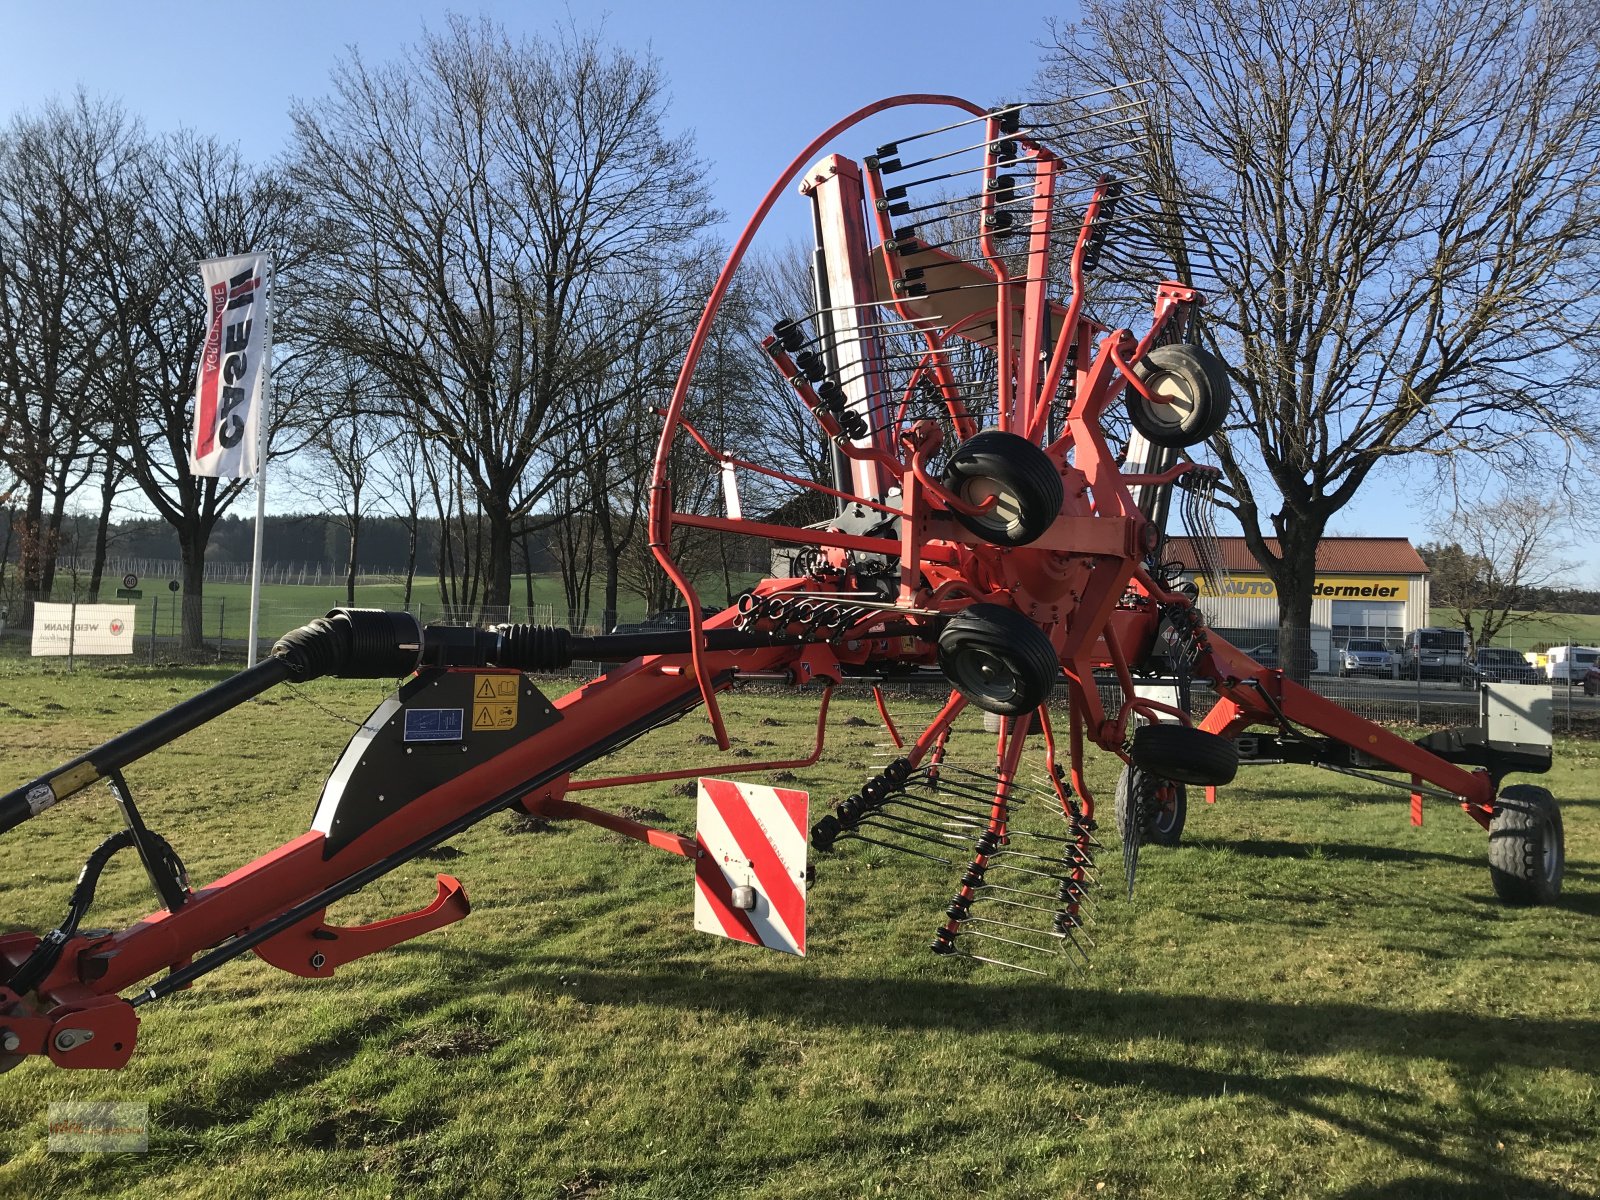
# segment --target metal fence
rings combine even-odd
[[[151,664],[245,663],[248,659],[249,607],[247,599],[221,597],[201,599],[200,640],[195,644],[185,644],[181,594],[159,590],[129,601],[109,601],[129,607],[134,631],[132,661]],[[434,601],[414,601],[406,608],[424,623],[463,624],[482,627],[511,622],[555,624],[555,607],[548,604],[500,606],[450,606]],[[269,594],[263,596],[258,622],[258,654],[266,653],[279,636],[345,604],[342,596],[325,592],[318,596],[293,597]],[[33,628],[0,615],[0,654],[14,657],[31,655]],[[75,658],[93,658],[94,647],[86,643],[77,647]],[[51,602],[72,606],[78,603],[70,594],[58,595]]]
[[[1476,687],[1463,687],[1459,681],[1411,680],[1313,675],[1307,683],[1311,690],[1358,715],[1386,725],[1411,726],[1428,729],[1475,725],[1479,717],[1480,698]],[[1557,684],[1552,690],[1554,728],[1559,732],[1584,732],[1600,730],[1600,695],[1587,696],[1580,685]],[[887,684],[888,690],[921,695],[948,692],[949,683],[935,671],[893,677]],[[1113,678],[1103,677],[1098,680],[1102,702],[1113,712],[1122,703],[1122,690]],[[1216,697],[1207,685],[1200,683],[1193,685],[1189,705],[1196,714],[1204,713]],[[1054,702],[1065,702],[1065,687],[1058,687]]]
[[[184,646],[180,595],[158,591],[134,601],[133,662],[152,665],[221,663],[240,666],[247,660],[248,603],[238,598],[203,599],[200,644]],[[1475,724],[1479,702],[1477,690],[1457,680],[1340,676],[1324,673],[1310,676],[1310,689],[1362,716],[1388,724],[1438,727]],[[509,622],[556,625],[561,615],[552,604],[450,607],[435,599],[415,600],[408,608],[424,623],[462,624],[483,627]],[[344,603],[338,593],[285,597],[281,591],[264,595],[258,629],[258,654],[265,654],[278,637]],[[1600,726],[1600,695],[1585,695],[1580,675],[1571,682],[1551,685],[1556,729],[1570,731]],[[32,630],[0,619],[0,654],[13,657],[30,656]],[[892,677],[890,688],[923,694],[948,690],[937,670]],[[1106,703],[1120,704],[1120,693],[1111,681],[1101,685]],[[1192,702],[1201,712],[1208,704],[1209,690],[1199,684]],[[592,624],[577,631],[590,634],[602,632]],[[80,649],[76,657],[89,658],[91,649]],[[71,603],[71,595],[55,597],[58,602]]]

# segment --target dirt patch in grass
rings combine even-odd
[[[603,1173],[591,1171],[584,1169],[571,1178],[559,1184],[555,1194],[563,1200],[583,1200],[601,1195],[606,1189],[609,1181]]]
[[[508,818],[502,826],[502,832],[513,835],[547,833],[555,831],[557,826],[546,818],[529,814],[514,814]]]
[[[617,811],[619,815],[627,819],[643,823],[651,824],[665,821],[669,819],[667,814],[653,808],[630,805],[621,805]],[[688,794],[694,794],[696,788],[691,784]]]
[[[420,853],[417,857],[425,861],[446,861],[462,857],[462,852],[454,847],[447,845],[443,845]]]
[[[427,1030],[415,1037],[403,1040],[395,1048],[397,1053],[404,1055],[421,1055],[442,1060],[449,1060],[480,1055],[493,1050],[504,1040],[476,1023],[470,1022],[446,1028]]]

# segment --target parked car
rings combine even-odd
[[[1467,648],[1465,635],[1461,630],[1436,627],[1421,627],[1408,633],[1401,655],[1400,672],[1404,678],[1426,678],[1459,679],[1464,667]]]
[[[1589,696],[1600,695],[1600,662],[1589,667],[1583,677],[1583,693]]]
[[[1398,670],[1398,657],[1387,648],[1383,641],[1375,639],[1351,639],[1337,656],[1338,672],[1341,676],[1361,674],[1371,674],[1387,678],[1396,677]]]
[[[1550,648],[1547,654],[1548,676],[1552,683],[1570,686],[1582,681],[1588,668],[1600,662],[1600,648],[1579,646],[1559,645]]]
[[[1517,651],[1501,647],[1479,647],[1467,659],[1464,665],[1461,681],[1462,688],[1474,688],[1481,683],[1509,682],[1516,683],[1542,683],[1546,681],[1544,673]]]
[[[1266,642],[1244,650],[1245,654],[1261,665],[1276,670],[1280,665],[1278,659],[1278,648],[1276,642]],[[1320,660],[1314,648],[1310,652],[1310,671],[1315,672],[1320,669]]]

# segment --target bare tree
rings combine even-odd
[[[759,438],[754,448],[765,463],[802,478],[833,485],[833,445],[796,391],[759,349],[759,344],[776,320],[807,315],[817,304],[810,252],[794,242],[776,251],[757,251],[744,259],[727,302],[740,323],[746,326],[751,360],[762,364],[753,389],[752,405],[762,416]],[[793,489],[774,488],[763,498],[768,509],[775,509],[798,495]],[[831,503],[816,511],[816,520],[833,512]],[[805,495],[821,500],[815,492]]]
[[[359,571],[363,520],[373,492],[382,485],[376,470],[378,451],[389,432],[372,385],[370,374],[361,364],[347,360],[321,361],[313,372],[318,382],[307,387],[308,401],[297,406],[307,437],[301,454],[294,459],[296,476],[307,495],[344,532],[346,543],[346,603],[354,606],[356,581]]]
[[[1553,586],[1569,577],[1575,565],[1560,557],[1567,544],[1560,535],[1571,510],[1560,501],[1533,495],[1514,495],[1462,505],[1432,526],[1437,542],[1420,550],[1430,569],[1430,592],[1433,605],[1454,610],[1457,621],[1473,646],[1487,645],[1509,628],[1542,620],[1542,615],[1529,610],[1531,592]]]
[[[295,177],[321,213],[324,235],[318,247],[327,269],[315,320],[327,338],[383,375],[429,444],[452,457],[440,480],[459,478],[484,526],[484,603],[509,603],[513,540],[570,465],[557,455],[563,433],[641,325],[649,327],[656,314],[638,309],[636,279],[672,267],[713,216],[691,141],[664,132],[665,84],[655,61],[608,49],[590,34],[512,43],[495,25],[456,18],[388,66],[370,67],[355,54],[335,72],[331,96],[295,108]]]
[[[411,603],[421,540],[425,523],[424,506],[428,493],[426,470],[421,460],[421,445],[410,423],[399,418],[385,418],[386,435],[380,440],[376,455],[376,471],[382,483],[374,491],[377,506],[401,523],[407,534],[407,558],[402,607],[409,611]]]
[[[97,453],[99,482],[99,508],[96,516],[91,568],[88,589],[88,602],[98,603],[111,539],[111,516],[116,499],[126,481],[126,466],[120,455],[101,450]]]
[[[85,479],[90,464],[85,454],[96,415],[95,399],[104,395],[94,387],[110,349],[104,279],[86,206],[99,191],[125,186],[142,158],[143,136],[136,122],[115,105],[92,102],[81,91],[70,103],[52,102],[36,115],[18,116],[0,135],[0,411],[0,449],[22,500],[17,521],[24,623],[34,600],[49,595],[67,499]]]
[[[1115,137],[1131,136],[1143,179],[1124,213],[1179,278],[1217,277],[1202,332],[1232,366],[1239,412],[1212,444],[1232,488],[1230,508],[1280,596],[1280,644],[1292,671],[1305,667],[1316,547],[1328,524],[1379,466],[1408,456],[1432,461],[1446,478],[1465,461],[1560,474],[1598,440],[1592,364],[1600,333],[1600,294],[1591,284],[1600,261],[1600,65],[1589,6],[1565,0],[1511,6],[1478,0],[1378,3],[1373,0],[1087,0],[1080,23],[1058,28],[1042,79],[1055,95],[1141,80],[1160,81],[1145,109],[1131,109]],[[1069,105],[1056,115],[1070,126],[1078,110]]]

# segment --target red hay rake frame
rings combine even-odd
[[[460,881],[440,875],[435,896],[419,910],[355,929],[327,924],[328,905],[476,823],[505,810],[592,823],[692,860],[695,839],[572,800],[571,794],[708,774],[807,767],[823,755],[831,691],[849,671],[940,665],[956,685],[924,730],[904,738],[873,687],[886,730],[904,753],[812,829],[818,850],[850,837],[949,862],[914,845],[971,844],[971,859],[932,948],[1000,962],[964,949],[968,934],[1029,951],[1077,943],[1097,839],[1083,756],[1090,742],[1153,774],[1152,732],[1168,745],[1166,778],[1213,785],[1231,778],[1234,759],[1310,762],[1349,773],[1400,772],[1420,824],[1422,794],[1449,798],[1486,828],[1501,814],[1501,778],[1540,762],[1471,736],[1409,742],[1255,663],[1206,629],[1191,597],[1152,565],[1163,531],[1143,499],[1166,488],[1211,486],[1215,470],[1157,455],[1125,473],[1105,434],[1105,418],[1119,400],[1157,412],[1174,402],[1155,360],[1205,361],[1183,343],[1202,297],[1182,282],[1159,282],[1145,331],[1108,327],[1087,316],[1085,277],[1100,251],[1120,187],[1108,173],[1091,174],[1079,215],[1062,226],[1070,163],[1022,125],[1020,105],[988,111],[954,96],[906,94],[866,106],[837,123],[799,153],[769,190],[717,278],[667,407],[650,483],[649,545],[687,604],[688,631],[587,638],[536,626],[420,629],[409,615],[340,610],[284,637],[268,660],[0,798],[2,833],[99,781],[110,782],[127,825],[93,853],[58,930],[0,935],[0,1069],[37,1055],[66,1067],[120,1067],[133,1051],[140,1009],[246,952],[310,978],[468,915]],[[329,675],[405,680],[362,726],[332,772],[310,831],[204,887],[192,888],[172,847],[144,825],[121,768],[277,683]],[[804,175],[828,294],[818,310],[831,379],[795,322],[781,323],[765,349],[837,448],[835,487],[718,449],[685,415],[696,364],[740,263],[782,191]],[[702,704],[722,750],[731,744],[716,694],[742,677],[779,675],[794,685],[823,684],[813,750],[800,758],[583,778],[587,765]],[[756,472],[836,501],[840,517],[816,527],[674,510],[668,464],[681,442],[736,471]],[[692,527],[810,548],[807,572],[763,580],[734,606],[705,620],[689,572],[673,558],[674,532]],[[944,164],[961,152],[982,162],[919,182],[976,177],[975,234],[956,229],[939,245],[894,218],[917,214],[895,173]],[[80,930],[101,868],[121,848],[138,850],[163,907],[120,931]],[[914,104],[955,110],[960,119],[855,161],[820,152],[868,117]],[[1159,649],[1218,694],[1213,708],[1194,724],[1180,707],[1139,696],[1135,679]],[[1020,830],[1010,820],[1027,736],[1036,723],[1044,739],[1045,792],[1064,823],[1053,833]],[[952,725],[971,700],[1001,716],[992,772],[974,773],[946,759]],[[1007,445],[1032,464],[1033,499],[956,470],[964,446]],[[487,682],[510,701],[511,725],[443,733],[447,756],[427,751],[446,715]],[[969,654],[972,629],[1028,645],[1044,678],[1011,680],[1027,702],[985,688],[1010,646]],[[971,385],[950,369],[951,348],[972,342],[993,353],[993,433],[982,431]],[[563,667],[579,657],[614,664],[597,680],[547,702],[526,673]],[[1532,903],[1559,889],[1559,817],[1540,869],[1501,895]],[[905,162],[898,150],[920,137],[969,131],[977,143]],[[1065,763],[1045,700],[1057,681],[1068,689]],[[890,369],[882,329],[916,339],[909,365]],[[1107,707],[1095,671],[1114,675],[1123,699]],[[1022,925],[1013,909],[1052,913],[1047,930]],[[1174,730],[1210,774],[1170,753]],[[917,415],[913,402],[932,395],[938,416]],[[1137,852],[1138,827],[1124,825],[1124,842]],[[1064,269],[1065,305],[1050,295]],[[975,244],[972,259],[945,251]]]

